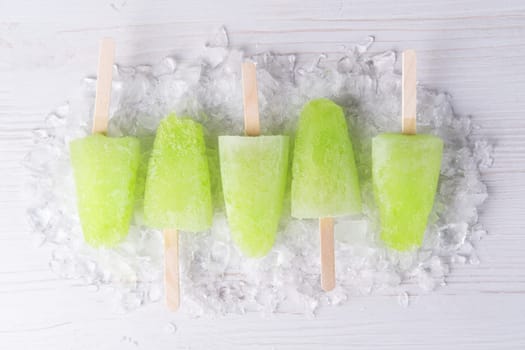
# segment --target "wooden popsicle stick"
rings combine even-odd
[[[416,133],[416,105],[417,101],[416,90],[416,54],[414,50],[404,50],[402,56],[402,133],[411,135]]]
[[[324,291],[329,291],[335,288],[335,268],[334,245],[334,219],[330,217],[319,218],[320,245],[321,265],[321,286]]]
[[[175,229],[166,229],[163,231],[164,243],[164,256],[165,264],[164,269],[165,291],[166,301],[168,308],[172,311],[178,311],[180,304],[180,293],[179,270],[179,264],[178,231]]]
[[[92,133],[106,133],[107,131],[109,118],[109,107],[111,94],[111,90],[113,67],[115,55],[115,41],[111,38],[103,38],[100,44],[99,59],[97,73],[96,94],[95,101]]]
[[[244,127],[246,136],[259,136],[260,134],[259,112],[258,105],[258,97],[256,73],[256,66],[254,62],[247,61],[242,64],[242,84],[243,94],[244,116]]]

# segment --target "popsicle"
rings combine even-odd
[[[256,76],[256,65],[250,61],[242,64],[244,113],[245,121],[245,136],[219,136],[219,152],[222,182],[226,211],[232,239],[244,255],[248,257],[263,257],[273,246],[282,212],[288,167],[289,149],[289,138],[285,136],[260,136],[259,116],[257,95]]]
[[[381,238],[387,246],[400,251],[405,251],[421,246],[426,228],[428,217],[432,209],[440,172],[443,145],[443,141],[438,137],[431,135],[416,134],[416,56],[414,50],[405,50],[403,54],[402,95],[402,134],[389,133],[378,135],[372,139],[372,172],[374,192],[380,215],[381,227]]]
[[[138,168],[140,160],[140,146],[138,140],[131,137],[111,138],[104,135],[107,129],[109,114],[109,104],[111,91],[112,69],[114,58],[115,45],[112,39],[106,38],[101,43],[97,79],[93,126],[93,134],[84,138],[75,140],[70,143],[70,153],[76,187],[78,208],[83,234],[86,242],[91,245],[97,247],[103,246],[108,247],[113,246],[125,238],[128,232],[134,205],[134,195]]]
[[[207,230],[211,226],[212,216],[212,202],[210,188],[210,178],[205,144],[202,127],[199,123],[187,118],[181,118],[171,115],[162,120],[158,128],[149,162],[144,198],[144,219],[147,225],[163,230],[165,253],[165,278],[166,298],[168,307],[174,311],[178,309],[180,304],[178,249],[178,230],[194,232]]]
[[[332,290],[335,286],[335,271],[333,217],[355,214],[361,212],[361,202],[358,177],[353,150],[344,114],[342,108],[329,99],[322,98],[309,101],[303,108],[296,133],[292,171],[291,204],[291,213],[293,217],[303,219],[320,218],[321,270],[321,287],[326,291]]]

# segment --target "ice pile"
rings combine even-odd
[[[419,86],[418,92],[418,126],[420,131],[439,135],[445,142],[444,157],[438,193],[423,247],[415,253],[401,254],[387,250],[378,238],[378,219],[373,200],[370,174],[371,138],[380,132],[400,130],[400,74],[396,68],[397,54],[393,51],[374,53],[369,51],[372,40],[363,45],[355,45],[342,57],[328,59],[325,55],[304,66],[296,66],[296,57],[266,53],[250,57],[258,63],[262,133],[292,134],[301,106],[311,98],[328,97],[344,107],[352,135],[362,189],[364,212],[362,216],[339,220],[336,225],[337,288],[328,294],[320,290],[317,221],[289,219],[289,197],[285,204],[286,212],[273,250],[263,259],[247,259],[242,257],[231,242],[220,194],[217,198],[213,228],[205,233],[181,235],[181,270],[183,292],[182,311],[194,316],[259,311],[264,313],[285,312],[313,314],[318,307],[343,303],[355,295],[380,294],[397,295],[401,306],[408,306],[408,293],[427,292],[444,285],[453,263],[479,264],[474,248],[486,232],[478,222],[478,209],[487,197],[487,190],[480,177],[480,169],[491,165],[491,147],[486,141],[471,141],[471,119],[455,114],[448,94]],[[28,212],[37,244],[50,244],[53,250],[50,266],[59,276],[81,280],[94,288],[113,288],[120,309],[128,310],[163,299],[161,232],[143,227],[139,202],[130,234],[124,243],[111,250],[96,250],[84,244],[78,220],[68,146],[71,140],[88,134],[91,120],[95,80],[87,77],[80,96],[72,97],[68,104],[47,115],[45,127],[34,131],[35,149],[25,158],[31,177],[32,204]],[[208,147],[216,151],[218,135],[243,133],[240,68],[244,52],[230,47],[224,27],[205,46],[202,57],[186,64],[180,64],[169,56],[157,64],[132,67],[115,66],[109,136],[134,135],[141,137],[153,135],[160,119],[170,112],[191,116],[206,126]]]

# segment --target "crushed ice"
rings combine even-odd
[[[491,146],[484,140],[471,141],[471,119],[454,113],[450,97],[445,93],[418,86],[418,131],[439,135],[445,142],[442,169],[434,211],[431,215],[423,246],[418,251],[403,254],[387,250],[378,238],[378,220],[372,196],[370,173],[371,137],[382,131],[400,131],[400,75],[396,65],[398,58],[396,52],[371,53],[369,49],[373,41],[371,36],[364,44],[351,47],[343,57],[320,57],[309,64],[297,66],[295,56],[266,53],[250,57],[257,62],[262,131],[266,134],[292,134],[301,106],[310,99],[323,96],[332,99],[344,107],[353,139],[360,176],[364,207],[363,216],[337,220],[336,229],[337,289],[325,294],[319,286],[319,251],[316,221],[292,220],[285,211],[275,246],[266,257],[256,260],[243,258],[231,242],[221,201],[218,196],[213,226],[208,233],[181,233],[182,311],[194,316],[257,311],[267,314],[286,312],[313,315],[320,306],[344,304],[356,295],[383,294],[398,296],[399,305],[409,306],[409,295],[427,292],[444,285],[453,264],[480,264],[474,248],[486,232],[478,221],[478,209],[487,197],[486,185],[481,181],[480,170],[492,165]],[[45,127],[34,131],[34,149],[24,159],[32,178],[30,189],[33,200],[28,212],[37,245],[52,245],[50,268],[63,278],[78,279],[95,291],[104,288],[112,289],[119,310],[131,310],[147,303],[163,301],[162,244],[160,232],[142,226],[139,204],[128,238],[115,249],[94,249],[84,244],[75,205],[74,188],[68,152],[68,141],[88,134],[91,120],[95,80],[86,77],[81,96],[73,97],[67,105],[58,108],[46,117]],[[156,64],[133,67],[115,66],[109,135],[116,136],[129,134],[141,137],[153,135],[160,119],[170,112],[191,116],[205,125],[210,149],[216,148],[216,135],[241,134],[243,126],[240,77],[240,62],[246,58],[242,51],[230,47],[226,29],[220,28],[205,45],[200,59],[183,65],[170,56]]]

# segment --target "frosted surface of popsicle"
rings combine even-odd
[[[252,137],[230,136],[220,136],[219,141],[219,149],[221,172],[225,204],[232,238],[244,255],[251,257],[259,257],[265,255],[273,245],[282,212],[284,194],[286,185],[289,154],[289,138],[285,136],[264,136]]]
[[[212,216],[212,207],[208,161],[202,127],[199,123],[187,118],[181,118],[171,115],[162,120],[158,128],[149,162],[148,171],[145,187],[144,204],[144,212],[145,222],[149,225],[160,229],[171,228],[193,232],[206,230],[211,226]]]
[[[361,202],[358,177],[353,151],[344,114],[342,108],[330,100],[322,98],[310,101],[306,104],[301,113],[295,140],[292,170],[292,186],[291,190],[292,206],[292,216],[299,218],[310,218],[333,217],[357,213],[361,211]]]
[[[433,206],[440,171],[443,145],[441,138],[430,135],[381,134],[373,138],[372,143],[373,184],[376,201],[379,209],[381,222],[381,238],[389,247],[399,250],[406,250],[420,246],[423,240],[428,218]]]
[[[94,134],[71,142],[70,148],[76,186],[79,215],[83,232],[86,242],[93,246],[111,246],[119,242],[127,235],[135,201],[135,191],[137,175],[140,159],[140,145],[138,140],[132,137],[112,138],[99,134]]]

